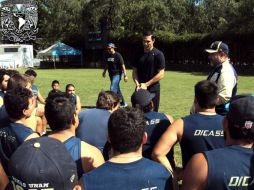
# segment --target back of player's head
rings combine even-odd
[[[71,127],[73,117],[75,113],[76,109],[75,110],[75,105],[71,102],[69,98],[67,98],[65,93],[56,93],[51,96],[47,98],[45,108],[45,115],[47,120],[50,127],[53,131],[59,130],[63,130],[68,129]]]
[[[7,88],[8,90],[11,89],[16,88],[18,86],[27,87],[30,82],[31,84],[31,82],[28,76],[23,74],[13,74],[15,75],[11,76],[8,82]]]
[[[101,91],[98,96],[97,103],[96,102],[96,107],[102,109],[110,110],[115,107],[119,104],[120,100],[117,94],[111,91]]]
[[[127,108],[123,108],[119,109],[112,113],[109,119],[108,124],[108,134],[112,148],[116,151],[122,153],[126,153],[133,152],[137,151],[140,147],[142,143],[143,137],[145,130],[146,124],[144,116],[141,110],[140,110],[136,108],[125,107]]]
[[[254,142],[254,95],[246,94],[244,95],[238,95],[232,98],[230,102],[229,111],[226,116],[226,117],[228,121],[228,127],[230,135],[233,139],[239,139],[247,141]]]
[[[7,91],[4,97],[4,103],[6,110],[10,117],[10,118],[17,119],[21,119],[24,115],[23,111],[28,109],[29,107],[29,99],[34,97],[33,96],[32,91],[24,87],[18,86],[17,87]]]
[[[25,71],[25,74],[29,76],[32,76],[36,78],[37,77],[37,73],[32,69],[29,69]]]
[[[52,87],[54,84],[58,84],[59,86],[59,81],[57,80],[53,80],[51,84]]]
[[[216,84],[216,83],[213,82],[208,80],[204,80],[199,82],[195,85],[195,97],[197,102],[201,108],[210,109],[208,108],[213,108],[216,106],[218,99],[218,88]]]

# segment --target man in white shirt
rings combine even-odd
[[[237,81],[238,79],[237,74],[234,68],[230,62],[229,55],[229,50],[228,45],[224,43],[221,41],[216,41],[211,44],[211,45],[209,49],[205,49],[205,51],[209,54],[208,59],[209,57],[210,62],[214,67],[214,68],[209,75],[207,79],[208,80],[213,81],[218,85],[219,97],[216,108],[216,112],[221,115],[225,115],[227,113],[226,108],[227,103],[228,103],[232,96],[236,95],[237,89]]]

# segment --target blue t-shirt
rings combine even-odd
[[[205,190],[254,190],[254,148],[245,148],[237,145],[233,145],[219,149],[203,152],[206,158],[208,163],[208,178],[207,185]]]
[[[76,130],[76,136],[82,140],[96,147],[102,152],[105,145],[107,141],[108,127],[108,121],[110,114],[110,112],[104,109],[92,108],[94,109],[87,109],[84,111],[80,112],[78,116],[79,118],[79,124],[77,129]]]
[[[83,175],[82,180],[84,184],[85,189],[88,190],[139,190],[146,189],[171,190],[171,186],[172,176],[166,168],[160,164],[145,158],[143,158],[137,161],[129,163],[116,163],[108,162],[86,174]]]
[[[224,137],[222,124],[223,116],[219,115],[205,115],[197,113],[183,118],[183,121],[184,125],[182,138],[180,144],[182,152],[182,155],[183,167],[185,167],[187,163],[194,154],[209,150],[212,150],[217,148],[221,148],[225,146],[225,142]]]

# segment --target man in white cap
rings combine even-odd
[[[228,45],[224,43],[221,41],[216,41],[211,44],[211,45],[209,49],[205,49],[205,51],[210,54],[209,55],[208,57],[210,62],[214,67],[214,68],[209,75],[207,79],[208,80],[213,81],[218,85],[219,97],[218,102],[216,107],[216,111],[217,113],[222,115],[226,115],[227,111],[225,106],[234,95],[235,97],[237,90],[237,81],[238,79],[237,74],[234,68],[230,62],[229,55],[229,50]]]
[[[105,59],[105,65],[103,73],[102,74],[104,78],[106,75],[106,71],[108,70],[111,83],[110,88],[110,90],[114,92],[118,95],[121,100],[121,106],[123,107],[127,106],[124,100],[122,93],[120,89],[120,81],[122,77],[122,74],[124,74],[124,81],[126,82],[128,81],[127,72],[125,67],[124,62],[122,55],[118,52],[115,51],[116,47],[115,44],[111,43],[108,43],[107,48],[107,55]]]

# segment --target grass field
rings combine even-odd
[[[38,75],[35,82],[37,86],[39,86],[41,93],[45,98],[51,89],[51,80],[59,80],[62,92],[65,88],[65,84],[72,83],[76,86],[76,94],[80,95],[81,102],[83,106],[94,106],[97,98],[98,93],[102,90],[108,90],[110,83],[109,78],[102,78],[102,70],[96,69],[60,69],[52,70],[54,69],[46,70],[38,69],[36,71]],[[206,78],[206,75],[198,73],[191,73],[177,72],[167,71],[164,78],[161,82],[161,94],[160,111],[172,115],[175,119],[183,116],[188,115],[191,106],[193,101],[194,89],[195,83]],[[254,89],[254,76],[239,76],[238,89],[238,94],[243,93],[253,93]],[[128,74],[129,80],[127,83],[121,82],[121,89],[125,99],[129,106],[130,104],[130,97],[134,90],[134,84],[131,77],[131,70],[128,70]],[[180,153],[179,146],[177,146],[175,153],[176,159],[180,162]]]

